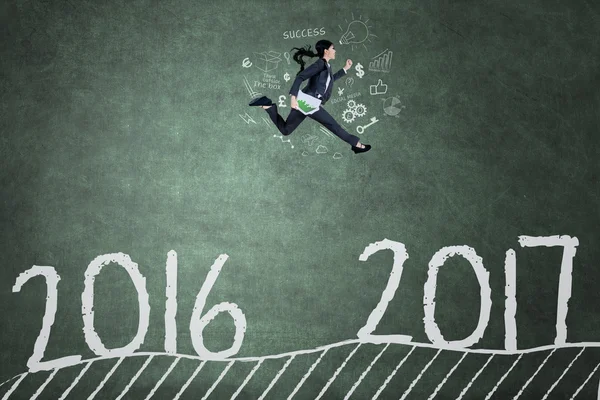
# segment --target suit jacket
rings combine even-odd
[[[343,68],[332,75],[331,68],[327,68],[327,62],[322,58],[320,58],[298,74],[295,79],[289,92],[290,95],[297,96],[301,83],[305,80],[309,80],[308,84],[302,89],[303,92],[312,96],[317,97],[321,96],[322,104],[325,104],[330,98],[333,86],[333,82],[347,73]],[[331,81],[326,91],[327,77],[329,76]]]

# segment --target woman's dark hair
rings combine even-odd
[[[293,55],[293,59],[301,65],[300,71],[298,71],[297,75],[304,70],[305,62],[302,58],[303,56],[316,57],[323,58],[325,50],[330,48],[333,43],[327,40],[319,40],[315,46],[316,53],[312,52],[310,44],[302,48],[293,48],[290,50],[297,50]]]

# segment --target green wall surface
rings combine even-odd
[[[505,399],[597,399],[600,357],[599,269],[600,253],[600,138],[600,5],[590,1],[314,1],[171,1],[7,0],[0,5],[0,188],[0,249],[0,398],[5,399]],[[350,59],[353,67],[334,84],[330,100],[323,107],[343,128],[373,148],[355,155],[349,145],[309,117],[289,136],[282,136],[263,109],[247,104],[261,94],[272,99],[285,119],[290,111],[290,88],[300,67],[292,57],[297,47],[313,46],[322,38],[333,42],[338,55],[330,62],[334,73]]]

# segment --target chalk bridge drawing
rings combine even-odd
[[[274,360],[286,359],[285,363],[263,389],[260,399],[264,399],[292,363],[308,355],[319,355],[310,367],[295,373],[292,382],[296,383],[277,396],[291,400],[304,386],[321,384],[317,399],[327,399],[327,390],[342,373],[346,382],[349,376],[357,376],[356,371],[348,372],[347,364],[360,350],[362,359],[375,348],[379,349],[377,355],[359,366],[362,373],[346,391],[345,399],[349,399],[386,351],[399,347],[405,353],[383,382],[377,381],[369,398],[377,399],[383,394],[398,394],[385,392],[386,388],[417,348],[430,353],[428,361],[399,399],[405,400],[417,385],[425,385],[424,375],[444,350],[452,354],[463,353],[427,399],[432,400],[439,394],[440,398],[450,398],[444,391],[444,384],[453,376],[454,386],[460,385],[462,390],[457,400],[463,399],[484,369],[501,358],[509,358],[510,368],[503,363],[490,368],[502,374],[484,399],[489,400],[518,363],[536,364],[537,368],[520,387],[513,400],[518,400],[550,359],[561,349],[581,348],[568,364],[552,368],[563,373],[545,389],[544,400],[565,380],[577,387],[570,399],[575,399],[600,366],[598,362],[590,372],[586,363],[585,374],[573,372],[563,380],[580,356],[588,349],[600,348],[600,342],[568,343],[566,318],[571,294],[573,262],[579,242],[575,236],[519,236],[520,247],[563,247],[559,273],[555,344],[517,350],[516,299],[516,252],[512,248],[506,251],[504,270],[506,283],[504,293],[505,349],[471,349],[483,336],[489,321],[492,302],[489,274],[473,248],[465,245],[443,247],[432,256],[428,268],[428,278],[423,288],[424,330],[431,343],[413,342],[412,336],[403,334],[373,334],[400,284],[404,263],[410,257],[403,243],[385,239],[367,245],[358,260],[365,262],[376,252],[389,250],[393,252],[393,263],[388,281],[380,300],[357,333],[357,338],[309,349],[258,357],[233,357],[240,350],[246,327],[245,316],[235,303],[222,302],[201,316],[208,296],[228,256],[223,253],[215,260],[197,296],[190,324],[192,342],[198,356],[177,353],[176,331],[177,291],[177,253],[172,250],[168,252],[166,266],[165,352],[138,352],[149,326],[150,307],[145,278],[128,255],[121,253],[106,254],[96,257],[86,269],[83,293],[81,297],[85,339],[90,348],[98,357],[83,360],[79,354],[48,361],[42,359],[57,309],[57,286],[60,278],[52,266],[35,266],[17,276],[12,292],[18,292],[29,279],[40,275],[45,279],[47,291],[46,308],[41,331],[36,341],[33,354],[27,364],[29,370],[0,383],[0,388],[9,388],[1,399],[20,398],[19,385],[29,377],[32,382],[38,372],[52,371],[31,398],[36,399],[50,383],[59,371],[68,367],[81,367],[80,372],[59,398],[64,400],[93,365],[112,362],[113,366],[88,399],[92,400],[105,385],[121,364],[133,357],[145,357],[145,362],[125,387],[119,388],[121,400],[156,356],[171,356],[174,360],[146,397],[150,399],[182,359],[194,360],[198,365],[184,384],[178,383],[173,390],[179,390],[173,399],[179,399],[208,362],[221,364],[223,369],[202,398],[207,399],[235,364],[252,363],[254,368],[247,374],[235,376],[237,390],[230,399],[236,399],[260,367]],[[116,263],[125,269],[134,283],[139,305],[139,325],[137,334],[127,346],[107,350],[93,327],[94,279],[108,263]],[[438,271],[447,259],[458,255],[464,257],[473,268],[480,288],[480,309],[478,323],[472,334],[465,339],[450,341],[445,340],[434,318]],[[204,347],[201,333],[218,313],[227,312],[232,316],[235,327],[234,344],[228,349],[214,353]],[[313,372],[331,350],[340,348],[347,352],[347,356],[325,383],[321,378],[310,380]],[[456,371],[467,357],[482,359],[477,372]],[[546,354],[542,362],[534,355],[541,352]],[[405,367],[402,372],[411,374],[410,367]],[[581,361],[576,368],[582,369]]]

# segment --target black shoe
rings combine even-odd
[[[252,100],[249,104],[249,106],[268,106],[273,105],[272,101],[267,97],[266,96],[262,96],[262,97]]]
[[[352,151],[356,154],[366,152],[370,150],[371,148],[371,146],[367,144],[363,145],[365,146],[364,148],[360,148],[358,147],[352,146]]]

